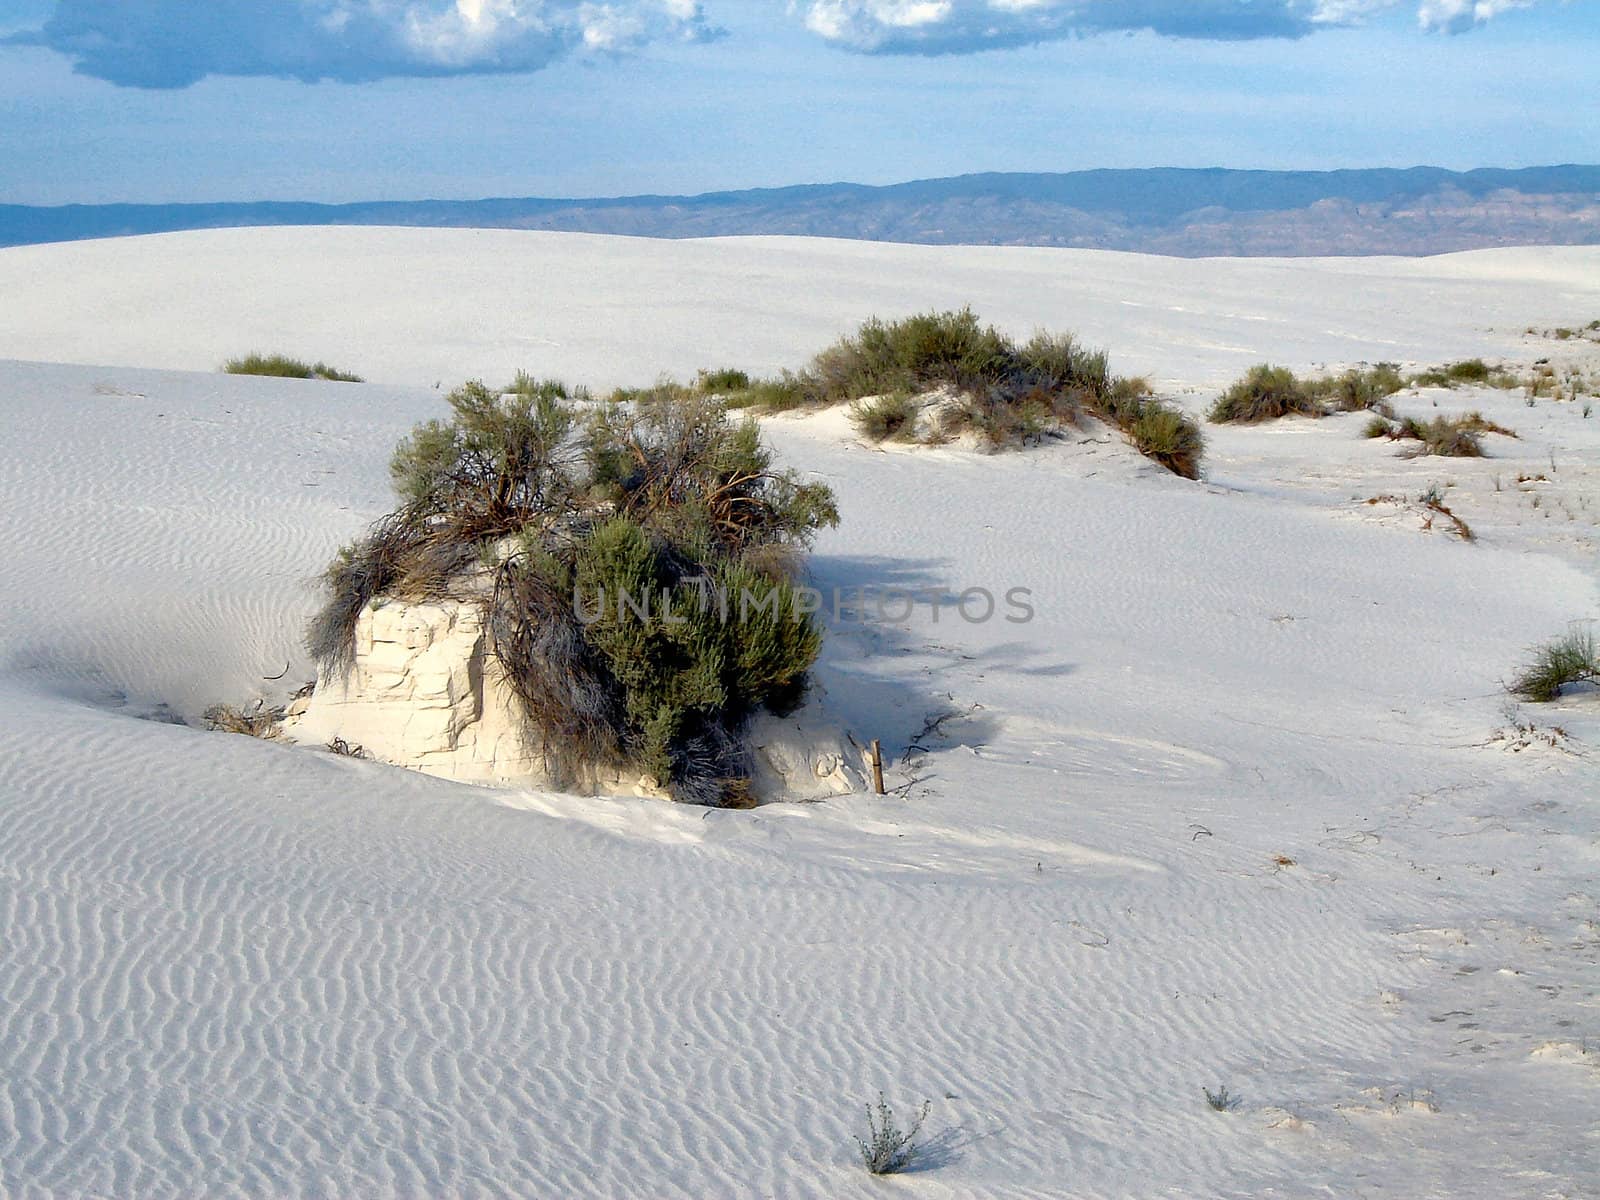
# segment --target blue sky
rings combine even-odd
[[[320,200],[683,192],[839,180],[877,183],[986,170],[1046,171],[1155,165],[1305,168],[1431,164],[1458,168],[1600,161],[1600,5],[1590,0],[762,0],[0,0],[0,202],[41,203],[299,198]]]

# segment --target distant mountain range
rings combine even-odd
[[[562,230],[673,238],[762,234],[805,235],[916,243],[1067,246],[1192,256],[1427,254],[1493,246],[1539,244],[1600,244],[1600,165],[1454,171],[1428,167],[1315,172],[1212,169],[1098,170],[1056,174],[978,174],[881,186],[826,184],[677,196],[638,196],[603,199],[512,199],[388,201],[330,205],[290,202],[35,207],[0,204],[0,246],[207,228],[265,225],[384,225]]]

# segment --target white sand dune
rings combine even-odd
[[[380,765],[186,727],[209,702],[281,695],[310,676],[297,636],[329,553],[388,506],[386,456],[411,423],[442,411],[434,381],[531,369],[605,385],[708,365],[791,366],[865,314],[965,301],[1011,328],[1073,327],[1199,406],[1242,364],[1597,353],[1520,331],[1600,317],[1600,250],[1517,250],[1416,261],[1196,262],[1070,251],[901,247],[780,239],[677,243],[499,231],[237,230],[1,251],[0,354],[95,366],[0,362],[0,587],[0,1196],[870,1196],[893,1190],[933,1197],[1579,1197],[1594,1179],[1600,940],[1600,706],[1593,694],[1522,712],[1569,745],[1507,749],[1502,682],[1531,644],[1599,612],[1600,424],[1576,406],[1488,391],[1402,396],[1407,412],[1477,407],[1518,431],[1482,461],[1400,460],[1352,417],[1213,431],[1205,482],[1178,481],[1099,434],[1025,454],[885,453],[855,443],[836,414],[767,423],[782,456],[836,488],[845,522],[816,547],[818,585],[1031,588],[1036,620],[967,624],[953,610],[832,631],[818,678],[858,732],[883,738],[908,794],[738,812],[466,787]],[[903,1112],[931,1099],[924,1169],[897,1184],[869,1180],[850,1143],[880,1089]],[[386,381],[360,386],[183,373],[252,347],[326,358]],[[1475,545],[1422,529],[1415,511],[1362,501],[1438,483],[1480,535]],[[1244,1100],[1227,1116],[1207,1109],[1199,1088],[1225,1082]],[[950,712],[926,753],[901,757],[930,716]]]
[[[1600,247],[1491,250],[1421,259],[1173,259],[1125,253],[1038,248],[938,247],[774,237],[671,241],[541,232],[368,228],[232,229],[6,249],[0,256],[0,295],[19,298],[0,309],[0,355],[19,359],[206,370],[253,347],[321,358],[381,382],[448,386],[466,371],[500,379],[522,368],[610,387],[727,364],[765,372],[792,366],[871,315],[971,304],[984,317],[1022,335],[1039,325],[1070,329],[1113,351],[1119,367],[1175,383],[1220,385],[1266,355],[1290,362],[1431,361],[1514,351],[1525,327],[1566,324],[1593,308]]]

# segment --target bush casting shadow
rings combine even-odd
[[[341,553],[325,574],[326,600],[308,630],[308,646],[323,673],[336,676],[353,662],[355,624],[365,605],[383,596],[411,601],[450,598],[483,606],[491,647],[521,708],[527,743],[541,748],[553,779],[565,780],[587,766],[637,769],[680,800],[721,806],[748,803],[750,775],[744,733],[748,720],[760,711],[785,712],[800,702],[822,643],[821,627],[797,602],[793,577],[816,533],[839,520],[830,489],[776,468],[752,421],[733,421],[720,404],[707,398],[581,407],[559,385],[520,377],[510,392],[469,383],[448,396],[452,417],[420,424],[395,451],[390,474],[401,505]]]

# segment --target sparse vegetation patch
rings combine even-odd
[[[1090,415],[1117,427],[1140,452],[1185,477],[1197,478],[1204,443],[1197,425],[1179,410],[1153,397],[1144,381],[1122,381],[1111,375],[1105,351],[1086,347],[1070,334],[1039,332],[1020,344],[979,320],[969,307],[958,310],[922,313],[891,322],[873,318],[817,355],[802,370],[764,379],[731,369],[701,371],[693,387],[664,383],[653,389],[620,391],[612,399],[633,401],[646,396],[715,396],[728,406],[770,413],[850,403],[857,428],[869,439],[940,443],[965,433],[991,448],[1025,445],[1050,437]]]
[[[1600,658],[1592,628],[1575,626],[1567,635],[1549,642],[1537,648],[1532,662],[1515,676],[1508,685],[1510,691],[1523,699],[1536,702],[1556,701],[1563,689],[1575,684],[1600,682]]]
[[[272,739],[277,733],[284,715],[283,707],[265,705],[265,701],[257,700],[247,707],[241,708],[227,704],[217,704],[207,709],[203,716],[207,729],[267,739]]]
[[[224,372],[234,374],[347,382],[363,382],[360,376],[334,368],[320,361],[311,364],[279,354],[251,353],[245,356],[228,360],[223,367]]]
[[[1452,417],[1442,415],[1426,420],[1409,417],[1395,420],[1375,415],[1363,431],[1368,438],[1387,437],[1393,441],[1405,441],[1413,444],[1406,452],[1407,456],[1480,457],[1486,455],[1480,435],[1490,433],[1513,438],[1518,436],[1514,431],[1485,418],[1477,411],[1460,416]]]

